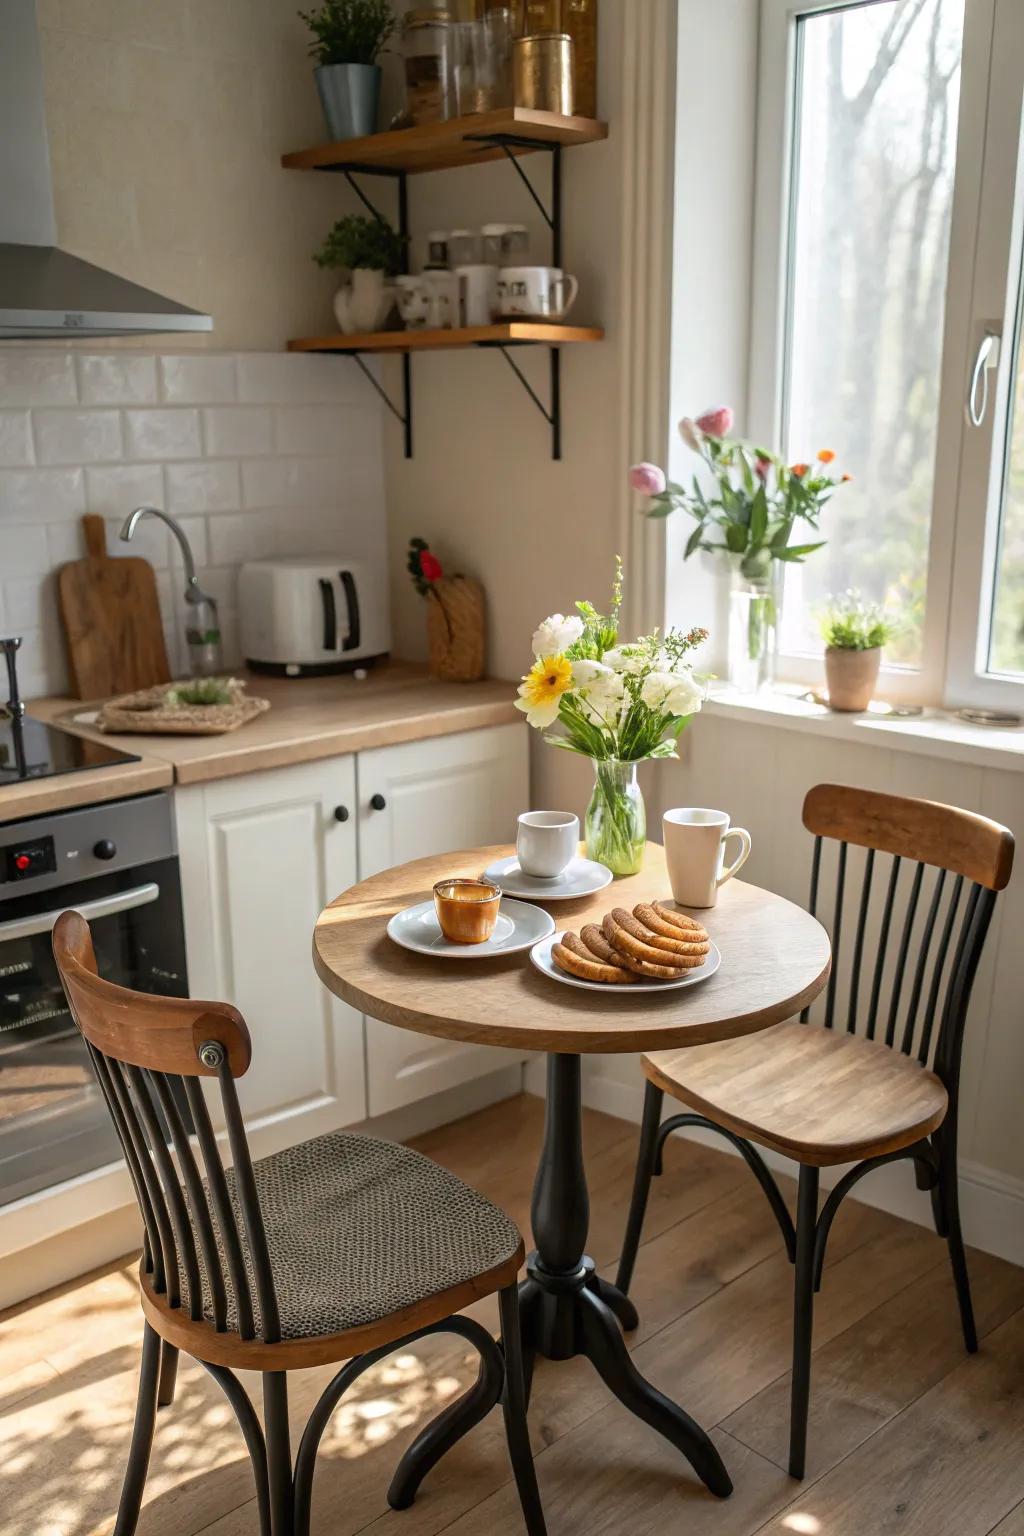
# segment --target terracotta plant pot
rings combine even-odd
[[[451,578],[442,578],[432,583],[426,597],[427,609],[427,631],[431,674],[442,680],[467,682],[476,681],[485,674],[485,598],[482,586],[472,578],[456,576]]]
[[[880,667],[881,647],[864,650],[828,647],[825,652],[825,666],[828,701],[831,710],[846,712],[859,712],[867,709],[873,697]]]

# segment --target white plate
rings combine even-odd
[[[701,966],[692,968],[683,977],[672,979],[666,978],[638,977],[633,984],[616,984],[586,980],[563,971],[554,960],[551,953],[553,946],[561,940],[563,934],[556,932],[531,949],[530,960],[542,973],[564,984],[584,989],[630,996],[639,993],[653,993],[690,987],[708,979],[721,965],[721,955],[716,945],[711,941],[707,958]]]
[[[503,897],[492,937],[483,942],[474,944],[454,943],[442,934],[432,899],[404,909],[392,917],[387,926],[388,937],[401,946],[419,953],[457,959],[480,959],[497,957],[526,950],[552,933],[555,925],[551,915],[534,906]]]
[[[579,898],[605,888],[613,879],[612,873],[605,865],[580,857],[574,858],[559,876],[549,879],[533,877],[522,871],[517,856],[510,856],[495,862],[484,873],[484,877],[499,885],[505,894],[541,901],[558,901]]]

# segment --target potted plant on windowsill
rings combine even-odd
[[[317,10],[298,13],[315,37],[308,51],[318,61],[314,74],[329,134],[334,141],[369,135],[375,133],[382,72],[377,60],[395,27],[395,19],[389,0],[326,0]]]
[[[858,591],[851,590],[838,597],[829,599],[819,612],[819,625],[825,644],[825,670],[829,708],[842,712],[861,712],[868,708],[872,700],[879,672],[882,648],[895,634],[898,626],[887,616],[880,605],[864,600]]]
[[[833,476],[828,467],[836,458],[832,450],[821,450],[814,465],[787,463],[771,451],[728,436],[734,422],[730,407],[718,407],[693,420],[683,417],[678,428],[685,444],[703,461],[704,476],[694,477],[690,488],[668,481],[659,466],[642,462],[630,468],[630,487],[646,498],[643,510],[648,517],[664,518],[680,507],[696,522],[684,549],[684,560],[702,549],[726,556],[731,577],[728,658],[729,683],[740,692],[752,693],[773,683],[782,590],[782,572],[786,564],[799,563],[823,546],[823,539],[799,544],[792,539],[799,521],[818,534],[820,513],[838,485],[851,479],[849,475]]]
[[[402,238],[385,220],[359,215],[349,215],[335,222],[313,260],[323,268],[350,272],[350,281],[341,285],[334,297],[334,310],[339,327],[345,335],[376,331],[382,327],[395,302],[394,278],[400,270],[403,250]]]

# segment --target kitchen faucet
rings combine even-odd
[[[216,601],[201,590],[196,573],[193,555],[187,538],[179,522],[160,508],[149,506],[140,506],[133,510],[121,528],[120,537],[127,542],[131,540],[141,519],[151,515],[164,522],[174,535],[181,549],[186,578],[185,601],[190,607],[190,616],[186,623],[186,637],[188,648],[190,673],[194,676],[210,676],[222,671],[221,636]]]

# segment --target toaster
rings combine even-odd
[[[238,599],[241,651],[253,671],[290,676],[320,675],[348,671],[387,654],[390,648],[386,572],[339,556],[324,555],[266,559],[247,562],[240,568]]]

